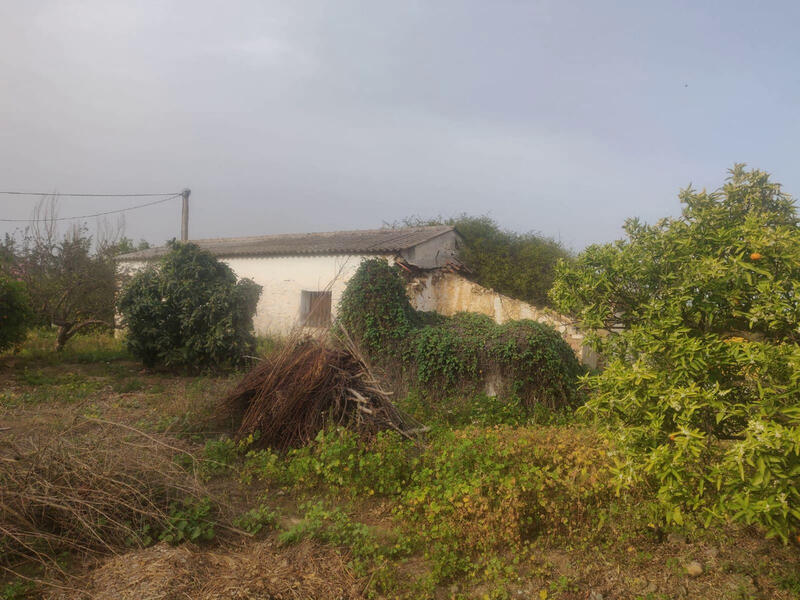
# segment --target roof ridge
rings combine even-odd
[[[286,238],[301,236],[321,236],[343,234],[360,234],[396,232],[399,234],[405,232],[412,232],[430,230],[440,230],[443,232],[456,229],[451,225],[444,225],[437,225],[413,226],[398,228],[388,227],[384,228],[372,229],[341,230],[333,231],[307,232],[281,233],[246,236],[236,236],[216,238],[201,238],[188,240],[189,243],[206,242],[227,242],[235,240],[252,241],[261,239]]]
[[[371,253],[386,254],[403,251],[429,241],[451,231],[455,231],[455,227],[448,225],[436,225],[399,228],[384,228],[380,229],[262,235],[233,238],[211,238],[188,240],[218,256],[262,256],[326,254],[367,254]],[[166,245],[120,255],[119,260],[136,260],[156,258],[166,253]]]

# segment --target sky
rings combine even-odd
[[[381,227],[411,216],[490,215],[504,228],[554,237],[574,250],[620,237],[624,219],[635,216],[649,222],[680,212],[677,192],[688,185],[716,189],[736,161],[766,170],[791,194],[800,195],[797,145],[800,138],[800,2],[740,1],[589,2],[500,0],[172,1],[2,1],[0,11],[0,190],[72,193],[159,193],[191,188],[190,238],[220,237]],[[125,235],[157,244],[180,235],[180,199],[124,213]],[[61,198],[58,211],[61,218],[123,208],[149,200],[132,198]],[[0,195],[0,218],[28,218],[37,198]],[[10,232],[22,224],[0,223],[0,232]]]

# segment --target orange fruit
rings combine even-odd
[[[752,254],[751,252],[750,259],[753,260],[759,260],[764,257],[763,256],[763,255],[757,252],[753,252]]]

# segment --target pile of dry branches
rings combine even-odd
[[[241,416],[241,424],[237,433],[239,439],[259,433],[257,445],[279,449],[301,446],[311,441],[326,424],[347,426],[368,437],[381,430],[392,429],[409,436],[419,427],[406,415],[402,414],[392,403],[387,392],[383,390],[355,346],[349,341],[340,341],[333,347],[321,339],[307,338],[288,344],[279,352],[262,360],[223,401],[224,405],[234,416]]]
[[[175,462],[174,456],[183,450],[170,444],[175,442],[122,426],[85,422],[54,437],[3,443],[0,447],[0,569],[13,571],[17,563],[34,560],[61,573],[56,557],[62,552],[84,556],[113,552],[146,543],[148,531],[155,535],[164,528],[170,504],[178,500],[201,497],[202,490],[194,477]]]

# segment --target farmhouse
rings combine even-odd
[[[327,326],[335,316],[337,304],[347,283],[364,258],[384,257],[391,263],[399,262],[416,271],[436,270],[453,262],[457,253],[460,236],[451,225],[392,229],[383,229],[190,240],[228,264],[239,277],[251,279],[263,287],[254,322],[257,334],[285,335],[296,326]],[[123,266],[135,270],[166,253],[166,247],[158,247],[127,254],[118,258]]]
[[[457,254],[462,238],[452,225],[391,229],[365,230],[191,240],[195,244],[209,251],[232,268],[238,277],[249,278],[264,287],[253,323],[258,334],[286,335],[296,327],[327,327],[335,317],[337,305],[348,282],[364,258],[384,257],[391,263],[401,265],[407,274],[407,289],[412,305],[419,310],[434,311],[448,316],[460,312],[476,312],[488,315],[499,323],[511,320],[532,319],[552,326],[558,330],[584,364],[593,367],[597,366],[597,357],[584,343],[584,335],[565,317],[545,308],[540,308],[495,292],[467,279],[452,267],[459,265]],[[119,259],[123,268],[135,270],[164,255],[167,249],[159,247],[122,255]]]

